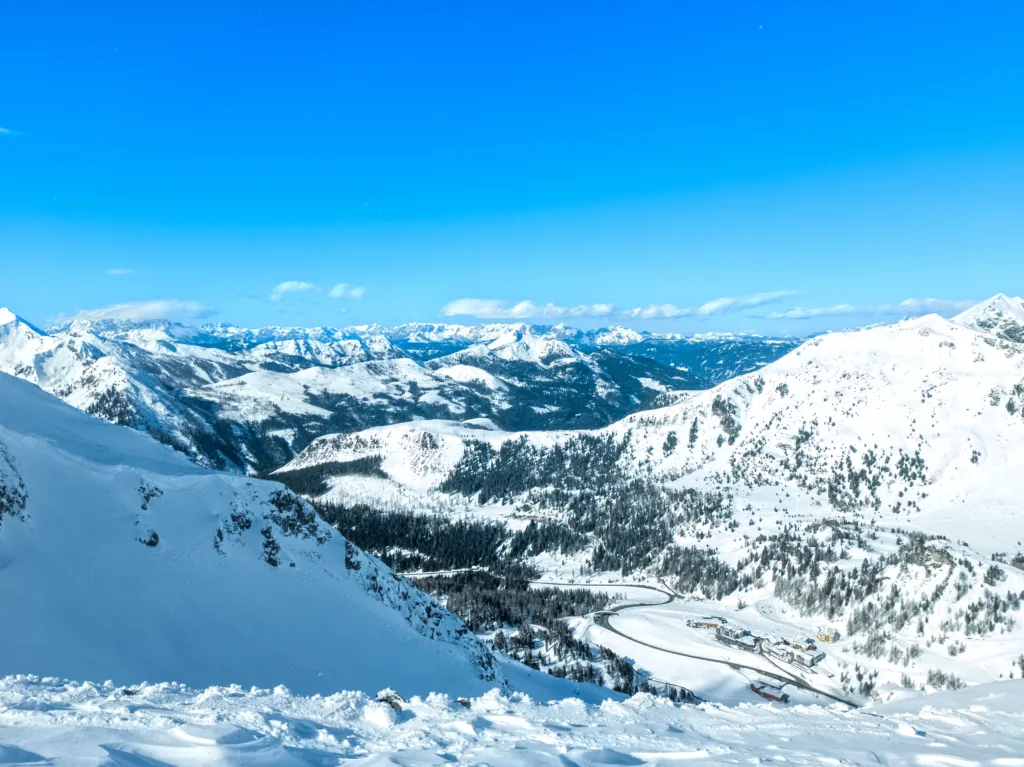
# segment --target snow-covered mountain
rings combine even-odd
[[[1024,343],[1024,299],[998,294],[992,298],[973,307],[953,318],[953,322],[977,330],[991,334],[1001,339],[1018,343]]]
[[[774,600],[795,620],[840,625],[850,639],[837,648],[838,657],[896,683],[904,673],[922,684],[947,672],[974,683],[1010,673],[1024,646],[1020,610],[1024,592],[1024,489],[1013,468],[1024,463],[1024,344],[1013,341],[1004,300],[999,297],[952,321],[933,315],[892,325],[818,337],[763,368],[704,391],[684,393],[669,407],[638,412],[604,429],[588,432],[513,433],[440,422],[404,424],[317,439],[280,474],[323,483],[322,498],[345,504],[382,502],[411,509],[448,509],[521,520],[546,520],[530,551],[543,570],[553,557],[572,555],[577,568],[668,579],[681,592],[720,600]],[[374,476],[346,473],[343,468],[371,459],[381,468]]]
[[[725,333],[710,333],[693,336],[637,330],[620,326],[583,330],[563,325],[550,326],[500,323],[475,326],[444,324],[413,323],[394,327],[368,326],[354,330],[377,332],[385,336],[406,353],[417,359],[426,360],[447,356],[474,346],[487,346],[510,337],[525,336],[561,343],[574,351],[586,354],[604,350],[634,359],[645,358],[694,376],[711,385],[756,369],[778,358],[799,345],[801,339],[775,338]]]
[[[840,511],[920,517],[929,514],[945,520],[939,509],[981,499],[991,508],[1017,509],[1014,484],[995,480],[1024,457],[1024,344],[1002,339],[988,327],[970,328],[963,318],[979,316],[969,313],[950,321],[934,315],[890,325],[817,337],[757,372],[738,377],[712,389],[680,394],[678,403],[666,408],[641,411],[592,434],[625,445],[619,462],[625,467],[667,478],[726,476],[730,482],[755,487],[788,483],[827,500]],[[479,437],[497,445],[521,439],[542,444],[575,440],[582,432],[556,432],[533,436],[492,430]],[[328,444],[368,441],[355,433],[349,437],[325,436],[296,459],[289,468],[309,466]],[[452,431],[446,424],[417,423],[375,430],[369,434],[435,431],[443,438]],[[990,542],[1005,541],[1002,531],[994,527],[985,538]]]
[[[77,411],[24,382],[0,374],[0,608],[6,628],[0,673],[40,673],[128,682],[166,677],[197,685],[237,683],[270,686],[281,684],[311,693],[351,687],[371,691],[400,684],[416,691],[482,692],[503,683],[503,673],[492,656],[452,615],[325,525],[307,505],[278,484],[205,470],[142,434],[117,427]]]
[[[494,336],[488,345],[475,345],[425,363],[411,359],[378,328],[268,328],[252,330],[223,325],[192,327],[172,322],[72,321],[45,333],[5,310],[0,328],[0,371],[26,379],[84,411],[146,432],[206,465],[258,473],[281,465],[318,435],[422,418],[472,419],[484,417],[510,429],[589,427],[605,425],[642,406],[660,394],[703,386],[701,378],[648,360],[605,350],[583,354],[551,335],[536,335],[526,326],[484,326],[475,337]]]

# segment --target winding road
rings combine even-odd
[[[611,624],[610,618],[627,610],[666,605],[676,600],[677,594],[673,591],[645,585],[618,583],[592,584],[568,583],[545,581],[534,581],[532,585],[595,588],[622,588],[641,589],[655,592],[665,597],[665,601],[654,603],[624,604],[613,607],[595,614],[595,624],[632,642],[654,650],[682,657],[729,666],[733,668],[746,669],[856,708],[861,707],[858,703],[815,687],[804,680],[791,675],[767,656],[762,656],[782,673],[769,672],[761,668],[730,660],[724,660],[676,650],[653,644],[620,631]],[[699,700],[704,700],[691,691],[686,691]],[[673,682],[668,682],[674,686],[685,688]]]

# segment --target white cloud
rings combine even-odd
[[[691,308],[681,307],[671,304],[667,304],[655,305],[653,304],[646,307],[639,307],[624,311],[622,316],[632,319],[671,319],[692,316],[694,312]]]
[[[652,304],[645,307],[639,307],[623,311],[621,316],[631,319],[674,319],[695,316],[706,316],[740,310],[775,302],[785,298],[797,295],[796,291],[784,290],[734,297],[722,297],[706,302],[697,308],[683,307],[672,304]]]
[[[365,294],[365,287],[361,286],[354,286],[347,283],[338,283],[330,290],[328,294],[330,298],[358,300],[363,298]]]
[[[276,285],[273,289],[269,297],[271,301],[280,301],[284,295],[288,293],[309,291],[315,288],[314,284],[308,282],[296,281],[285,281]]]
[[[611,304],[599,303],[567,307],[550,304],[540,305],[528,300],[512,303],[497,299],[462,298],[451,302],[441,309],[444,316],[470,316],[479,319],[516,320],[592,317],[608,317],[616,314],[625,319],[643,320],[658,319],[674,319],[723,313],[759,306],[796,295],[796,291],[785,290],[734,297],[724,297],[709,301],[696,308],[686,307],[668,303],[643,306],[619,311]]]
[[[523,320],[540,318],[549,319],[568,317],[603,317],[611,315],[614,311],[614,306],[610,304],[594,304],[569,307],[558,306],[551,303],[540,305],[528,300],[510,304],[505,301],[494,299],[463,298],[447,303],[440,312],[445,316],[469,316],[479,319],[508,319]]]
[[[767,315],[768,319],[806,319],[825,316],[839,316],[859,313],[867,310],[848,304],[839,304],[835,306],[807,308],[798,307],[782,312],[775,312]]]
[[[944,315],[950,315],[959,313],[977,304],[977,300],[962,300],[958,301],[929,298],[925,299],[907,299],[899,304],[899,310],[909,314],[919,314],[936,313]]]
[[[112,268],[105,270],[105,274],[112,276],[123,276],[135,274],[137,273],[137,270],[130,268]]]
[[[610,316],[614,311],[614,306],[610,304],[594,303],[596,304],[583,305],[572,307],[565,310],[566,315],[572,317],[603,317]],[[551,307],[550,303],[546,306]]]
[[[958,313],[972,306],[977,302],[970,300],[958,301],[928,298],[926,299],[907,299],[897,304],[887,304],[860,306],[846,303],[823,307],[804,308],[798,307],[782,312],[778,312],[767,315],[767,319],[810,319],[819,317],[859,315],[888,316],[918,316],[931,313],[950,315]]]
[[[175,299],[156,300],[124,303],[97,309],[80,311],[70,319],[77,320],[98,321],[107,320],[123,320],[142,321],[163,319],[180,321],[205,319],[215,314],[214,310],[196,301],[186,301]]]
[[[705,303],[698,308],[697,313],[701,315],[707,315],[764,305],[797,295],[797,291],[787,290],[761,293],[738,297],[723,297]]]

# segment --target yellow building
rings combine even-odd
[[[819,628],[819,632],[817,636],[818,641],[832,643],[838,641],[840,637],[840,633],[836,630],[831,628]]]

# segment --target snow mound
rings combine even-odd
[[[976,705],[974,694],[951,693],[939,707],[910,712],[888,711],[850,712],[804,706],[744,705],[736,708],[680,706],[642,694],[625,701],[588,705],[575,698],[540,706],[524,696],[505,696],[495,691],[462,703],[440,694],[412,698],[397,711],[361,692],[339,692],[323,697],[301,697],[285,689],[245,689],[237,685],[196,690],[173,683],[147,684],[129,688],[35,677],[10,677],[0,680],[0,763],[75,765],[296,765],[489,765],[503,767],[526,765],[722,765],[784,761],[796,765],[1018,765],[1024,750],[1024,717],[1016,706]],[[993,684],[1009,702],[1024,700],[1024,681]]]

